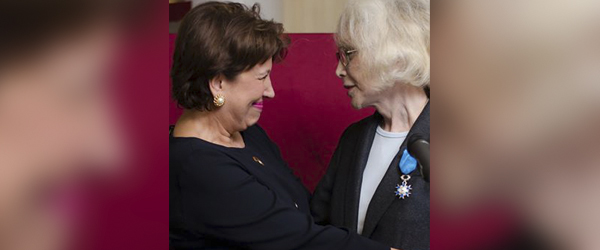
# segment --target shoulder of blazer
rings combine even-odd
[[[267,133],[260,125],[256,124],[249,127],[245,130],[245,133],[257,133],[262,135],[266,137],[268,137],[268,135]]]
[[[374,126],[380,122],[382,118],[380,114],[376,112],[375,113],[349,125],[344,131],[340,139],[340,143],[347,140],[354,141],[359,136],[363,134],[365,130],[369,129]]]
[[[199,144],[189,143],[190,148],[185,154],[181,156],[181,162],[184,164],[189,164],[190,162],[201,163],[208,166],[212,165],[211,163],[234,163],[236,162],[232,156],[227,153],[222,149],[212,145]]]
[[[268,134],[262,127],[257,124],[256,124],[252,126],[251,126],[246,130],[244,132],[245,138],[251,140],[255,140],[255,143],[263,143],[268,146],[269,150],[270,150],[276,155],[281,158],[281,153],[279,148],[277,144],[270,138]]]
[[[410,130],[408,136],[407,134],[407,138],[413,134],[417,133],[423,136],[425,136],[428,141],[430,140],[430,103],[429,100],[421,113],[418,117]]]

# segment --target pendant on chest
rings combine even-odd
[[[410,196],[412,188],[411,185],[407,185],[406,183],[402,183],[401,186],[399,183],[396,187],[395,195],[399,197],[400,199],[404,199]]]
[[[401,176],[402,184],[397,184],[395,194],[400,199],[404,199],[410,196],[412,188],[412,186],[407,184],[410,179],[410,175],[403,175]]]

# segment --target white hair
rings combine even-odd
[[[420,87],[429,86],[430,78],[430,0],[349,0],[343,12],[339,22],[335,38],[338,46],[347,49],[357,50],[356,56],[360,58],[361,64],[372,77],[378,77],[382,84],[381,89],[389,87],[398,82]]]

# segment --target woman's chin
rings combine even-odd
[[[351,106],[355,109],[359,110],[363,108],[364,108],[363,102],[362,101],[355,98],[353,98],[351,102]]]
[[[260,116],[255,117],[249,118],[248,118],[246,122],[246,128],[244,130],[256,124],[257,124],[258,120],[259,120]]]

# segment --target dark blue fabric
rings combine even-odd
[[[386,246],[348,231],[330,226],[322,226],[315,224],[310,213],[309,202],[310,194],[293,174],[281,157],[279,150],[260,127],[252,126],[242,133],[246,145],[244,149],[228,148],[213,144],[197,138],[170,138],[170,245],[172,249],[240,249],[279,250],[294,249],[327,250],[343,249],[358,250],[370,249],[377,250],[389,250]]]

